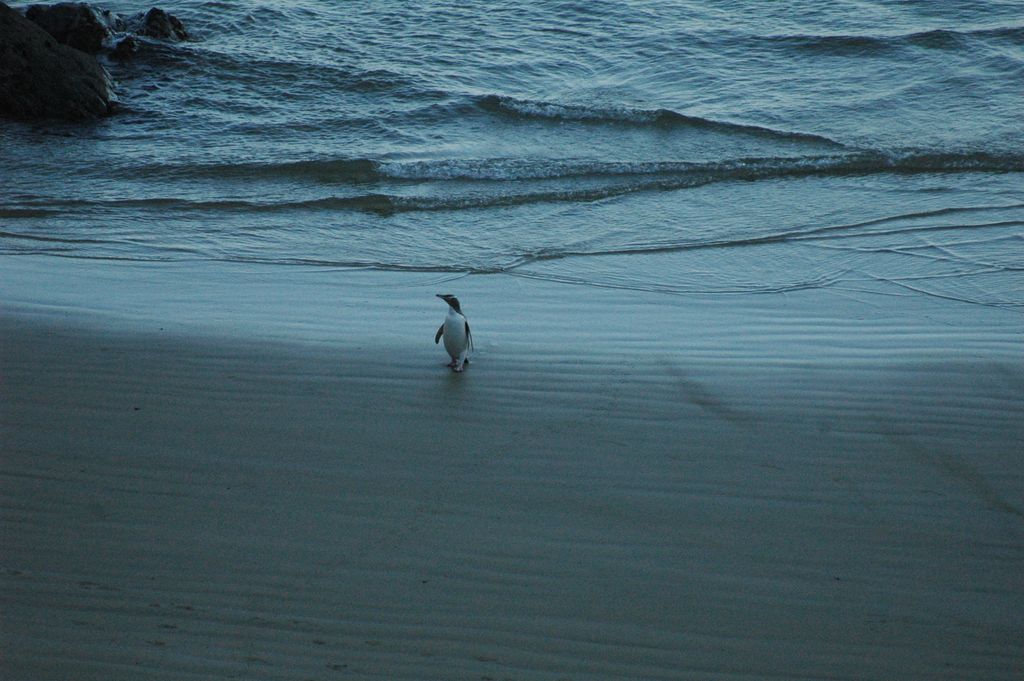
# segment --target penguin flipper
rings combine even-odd
[[[468,320],[465,323],[465,329],[467,338],[468,346],[472,350],[473,344],[472,337]]]
[[[435,335],[435,344],[438,344],[441,337],[442,337],[444,329],[444,324],[442,324],[437,331]]]

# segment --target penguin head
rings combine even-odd
[[[450,294],[437,294],[437,297],[441,298],[450,305],[452,309],[461,314],[461,309],[459,301],[454,295]]]

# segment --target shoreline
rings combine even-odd
[[[1024,384],[1016,316],[992,310],[966,320],[961,310],[910,298],[861,301],[831,292],[707,301],[573,287],[488,274],[440,284],[434,276],[349,272],[317,277],[240,267],[214,277],[201,265],[126,267],[80,263],[52,272],[20,258],[0,287],[7,305],[0,315],[0,420],[5,450],[0,471],[4,676],[11,679],[182,678],[648,678],[1012,679],[1022,668],[1024,469],[1019,458]],[[459,292],[480,344],[477,360],[461,375],[450,373],[431,337],[444,312],[432,293]]]

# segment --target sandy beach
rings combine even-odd
[[[1021,2],[497,2],[175,1],[155,7],[124,2],[50,7],[0,1],[0,205],[0,681],[1024,681],[1024,62]],[[449,309],[437,294],[458,296],[476,342],[467,371],[455,374],[434,335]]]
[[[915,298],[850,296],[822,290],[786,296],[680,297],[569,286],[496,275],[439,282],[420,274],[340,272],[312,296],[301,273],[266,275],[240,267],[228,283],[206,281],[188,265],[151,267],[151,275],[73,263],[50,279],[29,259],[19,259],[2,284],[5,306],[0,318],[0,518],[3,678],[10,681],[61,679],[1018,679],[1024,671],[1024,417],[1019,313],[1002,310],[961,311]],[[464,375],[450,373],[431,337],[443,314],[440,290],[459,293],[477,336],[477,354]],[[96,296],[68,270],[90,268],[92,285],[123,276],[139,283]]]

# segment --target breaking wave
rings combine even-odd
[[[1024,26],[1008,26],[967,30],[938,29],[894,35],[810,35],[806,34],[758,36],[755,40],[793,50],[824,56],[869,56],[895,52],[909,47],[942,50],[953,50],[967,47],[970,42],[992,40],[1017,45],[1024,44]]]
[[[347,185],[353,193],[287,201],[230,200],[195,201],[176,198],[153,198],[110,201],[85,200],[22,206],[8,213],[12,218],[21,210],[27,215],[64,208],[127,206],[146,209],[274,212],[302,210],[351,210],[385,215],[399,212],[456,210],[552,202],[590,202],[645,191],[671,191],[723,182],[749,182],[791,178],[859,176],[878,174],[999,173],[1024,171],[1024,155],[980,152],[956,153],[931,153],[909,152],[894,154],[862,153],[796,157],[746,158],[714,162],[658,161],[646,162],[618,162],[575,160],[491,159],[453,159],[398,162],[357,159],[300,161],[287,163],[187,166],[151,166],[132,169],[133,174],[159,174],[169,176],[304,181],[315,184]],[[469,186],[463,191],[457,186],[427,194],[404,195],[402,185],[454,181]]]
[[[906,151],[893,153],[871,152],[788,157],[746,158],[709,162],[665,161],[597,161],[581,159],[560,160],[520,158],[466,159],[441,159],[406,161],[375,160],[370,158],[306,160],[278,163],[255,163],[188,165],[146,165],[130,167],[124,171],[126,176],[161,176],[170,178],[275,179],[301,180],[334,184],[354,184],[392,180],[427,181],[437,180],[490,181],[540,180],[587,177],[662,176],[687,174],[716,180],[772,178],[800,174],[830,175],[888,173],[1005,172],[1024,172],[1024,154],[982,152],[930,152]]]
[[[752,135],[777,139],[813,142],[841,149],[844,145],[827,137],[808,133],[776,130],[763,126],[721,121],[684,114],[668,109],[643,109],[623,107],[598,107],[527,100],[493,94],[479,97],[475,103],[482,110],[521,119],[542,119],[600,124],[612,124],[666,128],[685,127]]]

